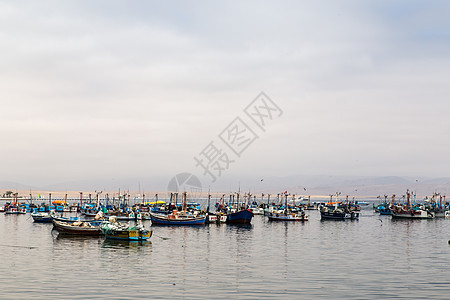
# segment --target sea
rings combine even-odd
[[[364,208],[358,221],[321,221],[319,211],[308,211],[310,221],[290,223],[268,221],[267,217],[256,215],[249,226],[214,224],[192,227],[174,227],[152,226],[150,221],[144,221],[144,226],[154,231],[150,242],[118,242],[96,237],[71,237],[59,235],[50,224],[35,224],[29,215],[0,215],[0,299],[302,299],[450,299],[450,219],[414,220],[393,220],[388,216],[379,216],[370,208]]]

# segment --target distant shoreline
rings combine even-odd
[[[76,202],[80,200],[80,191],[54,191],[26,190],[0,189],[0,196],[5,194],[8,190],[18,194],[19,201],[30,201],[30,193],[34,202],[41,202],[48,201],[51,193],[51,200],[63,200],[67,198],[68,202]],[[166,191],[153,191],[149,192],[145,192],[144,196],[145,202],[150,202],[155,200],[157,193],[160,200],[166,200],[170,199],[170,192]],[[384,197],[379,199],[377,195],[350,195],[348,200],[380,202],[384,201]],[[308,200],[299,200],[303,197],[306,198],[310,196],[310,202],[322,202],[330,200],[330,195],[301,195],[295,194],[296,200],[304,202]],[[98,194],[100,201],[104,201],[107,194],[110,200],[119,198],[118,191],[103,191]],[[196,199],[205,199],[209,196],[207,192],[188,192],[188,200],[193,201]],[[84,202],[89,200],[96,201],[97,195],[97,191],[81,191]],[[129,191],[130,201],[137,203],[142,201],[142,192],[134,191]],[[212,201],[218,201],[224,194],[227,202],[230,193],[224,192],[216,192],[211,194]],[[265,192],[263,200],[261,193],[251,194],[256,197],[256,201],[260,203],[269,201]],[[270,202],[274,202],[278,201],[278,193],[274,194],[270,194]],[[0,197],[0,203],[12,202],[14,198],[8,198]],[[422,201],[426,196],[418,195],[415,201]],[[345,201],[347,195],[341,195],[337,198],[341,201]],[[292,201],[292,194],[288,194],[289,200]],[[284,197],[284,193],[280,193],[280,199]],[[386,199],[390,202],[392,194]],[[241,200],[246,193],[241,193]],[[400,198],[402,194],[398,194],[396,199]],[[125,194],[121,192],[121,198]]]

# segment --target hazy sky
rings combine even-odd
[[[136,177],[150,186],[155,182],[166,182],[178,172],[194,172],[206,185],[241,179],[298,174],[325,175],[370,175],[449,176],[450,151],[450,3],[446,1],[105,1],[0,1],[0,84],[1,180],[34,185],[47,185],[66,181],[97,180],[116,182]],[[233,161],[215,183],[205,176],[194,160],[213,141]],[[237,116],[259,137],[238,157],[225,146],[219,136]],[[283,111],[267,123],[264,132],[247,118],[243,111],[263,91]]]

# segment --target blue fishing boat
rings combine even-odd
[[[191,215],[187,214],[179,213],[175,210],[170,214],[166,215],[164,214],[160,214],[150,213],[150,217],[153,225],[204,225],[206,221],[206,215],[196,216]]]
[[[31,218],[32,216],[34,222],[37,223],[51,223],[52,221],[52,217],[50,213],[42,212],[34,212],[32,213],[31,214]]]
[[[237,224],[250,224],[252,219],[254,215],[251,210],[247,209],[245,209],[240,211],[239,211],[228,214],[227,215],[226,223]]]
[[[381,205],[379,206],[378,207],[378,211],[380,215],[391,215],[391,211],[389,207],[390,206],[385,206]]]

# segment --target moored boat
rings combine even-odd
[[[107,239],[121,240],[136,241],[144,241],[149,239],[152,235],[152,231],[144,228],[142,224],[140,224],[133,226],[125,225],[118,223],[116,217],[111,217],[108,222],[103,222],[100,227],[103,233]]]
[[[418,207],[413,208],[406,206],[394,206],[391,211],[392,218],[395,219],[431,219],[435,218],[435,215],[431,212],[425,209]]]
[[[270,221],[307,221],[308,217],[303,210],[299,211],[298,211],[296,207],[290,207],[288,204],[287,197],[287,193],[285,193],[285,200],[284,209],[280,211],[281,210],[273,210],[267,214],[268,217]],[[295,196],[293,196],[293,199],[295,199]]]
[[[178,213],[175,209],[172,213],[167,215],[161,214],[150,213],[150,217],[153,224],[158,225],[204,225],[206,221],[206,216],[204,215],[199,216],[195,216],[187,214],[183,214],[182,212]]]
[[[359,213],[355,211],[349,209],[347,205],[340,203],[336,201],[333,205],[333,203],[329,203],[325,205],[320,206],[319,210],[321,215],[321,220],[358,220],[359,218]]]
[[[179,211],[175,208],[170,214],[159,214],[151,212],[150,217],[153,225],[180,225],[184,226],[189,225],[204,225],[206,222],[206,214],[197,214],[200,213],[196,210],[192,213],[187,211],[187,203],[186,199],[188,194],[185,191],[182,198],[183,202],[182,206],[183,210]]]
[[[417,207],[419,206],[412,206],[410,202],[410,197],[411,195],[409,191],[407,191],[407,203],[404,205],[396,205],[392,206],[391,210],[391,214],[393,219],[431,219],[435,218],[435,217],[434,213],[428,210],[423,206]]]
[[[14,206],[10,206],[6,209],[5,214],[10,215],[26,214],[26,209],[20,207]]]
[[[253,213],[249,209],[246,209],[231,213],[230,213],[225,216],[227,216],[226,223],[237,224],[250,224],[253,217]]]
[[[308,221],[308,215],[307,217],[303,211],[299,214],[297,213],[281,212],[283,213],[275,212],[271,212],[268,216],[269,220],[272,221],[300,221],[305,222],[303,221]]]
[[[95,236],[99,236],[102,232],[99,226],[97,225],[92,224],[88,222],[80,222],[80,221],[72,223],[61,222],[56,220],[52,219],[52,223],[53,223],[55,229],[59,232],[64,234],[77,235]]]
[[[355,212],[345,212],[344,210],[337,208],[339,209],[331,210],[322,210],[320,211],[321,215],[321,220],[358,220],[359,218],[359,213]]]
[[[34,212],[32,213],[31,214],[31,218],[32,216],[34,222],[37,223],[51,223],[52,221],[52,217],[50,213],[44,212]]]

